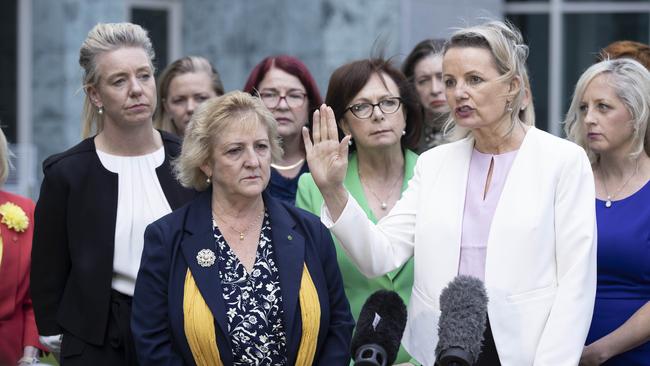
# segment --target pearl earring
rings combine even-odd
[[[405,134],[406,136],[406,131],[404,130],[403,129],[401,133],[403,137]]]
[[[103,115],[104,110],[103,106],[100,106],[98,109],[98,113],[99,115]]]
[[[348,145],[351,146],[352,146],[353,142],[351,137],[348,141]]]
[[[206,178],[206,183],[209,184],[211,183],[211,178],[209,177]]]

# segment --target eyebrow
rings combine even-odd
[[[261,92],[266,91],[270,91],[279,92],[279,90],[278,88],[266,87],[268,88],[263,88],[259,90]],[[289,88],[288,90],[287,88],[287,93],[297,91],[301,92],[306,93],[306,90],[298,88]]]
[[[110,74],[105,78],[108,80],[116,78],[116,77],[128,75],[129,73],[125,71],[119,71],[112,74]],[[151,67],[148,65],[145,65],[141,66],[136,69],[136,73],[143,72],[141,71],[146,71],[151,72]]]
[[[367,102],[371,102],[372,101],[368,98],[357,98],[359,99],[354,99],[352,102],[352,104],[363,103]],[[400,97],[399,96],[388,93],[387,94],[383,94],[378,97],[378,101],[388,98]]]

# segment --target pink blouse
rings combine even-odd
[[[458,275],[469,275],[484,280],[487,243],[492,220],[510,169],[515,158],[518,150],[496,155],[482,153],[474,148],[471,158],[467,184],[462,227],[460,258]],[[485,186],[492,158],[494,161],[492,175],[489,189],[484,199]]]

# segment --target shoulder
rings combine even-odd
[[[46,172],[52,169],[64,169],[69,167],[78,169],[84,166],[82,165],[77,165],[82,161],[87,159],[93,155],[90,154],[95,154],[94,137],[85,139],[76,145],[60,153],[48,157],[43,163],[43,171]]]
[[[21,207],[24,211],[30,212],[34,210],[35,203],[31,199],[15,194],[2,190],[0,193],[0,204],[5,204],[3,203],[9,202],[13,203]]]
[[[166,150],[166,154],[175,157],[180,154],[182,144],[182,140],[177,136],[168,132],[162,130],[158,130],[161,135],[162,140]]]
[[[583,148],[576,144],[566,139],[561,138],[539,129],[533,127],[528,133],[532,133],[531,138],[536,149],[547,161],[563,162],[565,163],[560,165],[573,165],[579,162],[589,165],[589,160]]]

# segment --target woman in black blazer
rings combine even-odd
[[[61,351],[61,365],[137,365],[129,323],[131,300],[143,245],[143,232],[147,224],[179,207],[195,194],[181,187],[171,173],[170,160],[179,154],[180,144],[176,138],[153,129],[152,118],[156,103],[156,90],[153,73],[153,48],[145,30],[131,23],[97,24],[89,33],[81,48],[79,62],[84,70],[85,105],[84,110],[84,141],[66,151],[50,157],[43,164],[44,177],[35,213],[35,225],[32,255],[31,290],[38,329],[43,343],[55,352]]]
[[[203,103],[188,125],[181,154],[176,165],[177,176],[184,185],[202,191],[191,203],[149,225],[145,234],[145,245],[133,303],[132,327],[139,361],[143,365],[348,365],[353,321],[345,294],[331,236],[316,216],[273,198],[264,191],[269,183],[271,158],[281,155],[275,118],[258,99],[244,92],[233,92]]]

